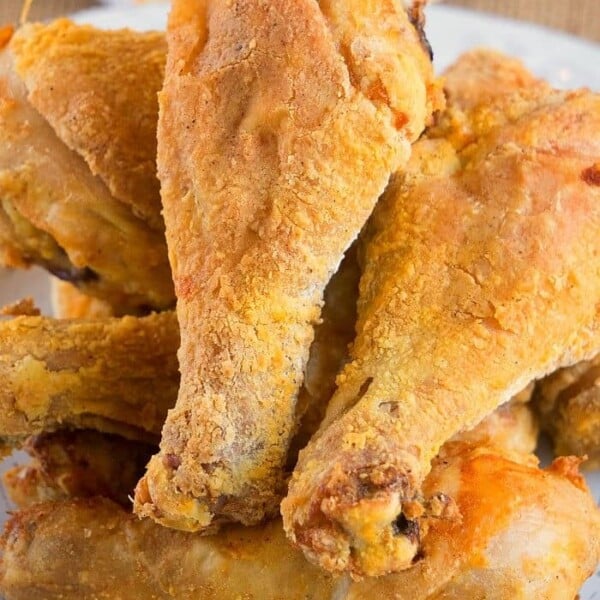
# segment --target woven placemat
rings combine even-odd
[[[600,42],[600,0],[445,0],[446,4],[462,6],[486,11],[542,24],[567,31]],[[79,9],[101,4],[100,0],[33,0],[30,12],[30,20],[45,19],[67,14]],[[24,0],[0,0],[0,23],[15,23],[18,19]]]

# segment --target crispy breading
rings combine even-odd
[[[600,96],[587,91],[559,92],[542,85],[515,92],[466,114],[458,126],[472,118],[477,138],[453,137],[452,120],[440,119],[451,131],[438,127],[415,146],[409,175],[396,177],[376,209],[364,242],[356,339],[320,432],[301,454],[282,509],[286,532],[311,560],[332,571],[349,571],[355,576],[382,574],[408,568],[427,539],[399,534],[394,525],[412,503],[426,503],[421,485],[440,446],[455,434],[469,428],[534,379],[600,351],[600,188],[586,175],[600,159]]]
[[[121,600],[159,600],[193,598],[197,600],[303,600],[363,600],[370,598],[417,600],[484,598],[492,600],[513,600],[517,598],[573,598],[600,556],[600,515],[577,470],[577,461],[562,459],[545,472],[537,468],[534,457],[505,455],[500,449],[457,442],[447,445],[428,477],[424,488],[429,496],[452,492],[461,518],[432,518],[422,555],[408,571],[355,583],[346,575],[336,579],[304,560],[302,554],[287,543],[279,519],[258,527],[229,527],[215,536],[200,536],[161,527],[148,520],[141,521],[104,499],[41,505],[13,516],[4,534],[0,579],[0,590],[7,600],[74,600],[79,598]],[[399,522],[398,528],[410,526]]]
[[[167,34],[169,46],[165,84],[159,100],[158,161],[169,251],[175,284],[182,343],[179,353],[182,380],[176,408],[170,412],[163,431],[160,453],[153,458],[136,492],[135,512],[179,529],[213,531],[222,523],[235,520],[249,525],[276,513],[284,484],[282,470],[295,424],[295,407],[325,286],[370,213],[392,172],[406,162],[411,147],[440,99],[429,59],[399,0],[263,1],[176,0],[172,7]]]
[[[534,109],[539,96],[551,89],[545,81],[536,78],[527,70],[521,61],[492,50],[484,49],[475,49],[461,55],[455,63],[448,68],[443,77],[445,94],[448,102],[445,110],[438,113],[435,125],[429,129],[429,137],[446,137],[458,151],[471,143],[476,143],[479,137],[488,133],[493,126],[500,127],[526,112],[527,102]]]
[[[119,314],[173,306],[174,295],[157,194],[147,195],[141,183],[138,197],[123,201],[114,196],[102,177],[93,175],[98,168],[113,188],[123,191],[125,171],[129,170],[133,186],[141,179],[149,180],[146,187],[156,187],[156,177],[147,160],[132,154],[132,161],[142,160],[142,164],[135,166],[121,160],[121,154],[127,154],[136,130],[140,131],[140,153],[151,156],[154,152],[154,143],[146,144],[152,114],[156,125],[156,102],[153,97],[160,87],[160,78],[156,76],[156,56],[164,51],[164,42],[159,35],[128,32],[110,33],[61,22],[57,25],[29,27],[0,52],[0,257],[5,265],[20,267],[39,264],[62,279],[71,281],[87,293],[107,300]],[[80,54],[79,61],[65,61],[61,48],[72,49],[70,38],[79,32],[93,46],[114,54],[110,65],[125,60],[121,69],[113,74],[122,93],[110,96],[99,92],[100,83],[92,77],[80,77],[77,73],[96,66],[97,58],[91,50]],[[31,94],[14,69],[15,51],[22,51],[24,63],[42,49],[43,42],[49,47],[42,61],[44,77],[32,66],[28,82],[34,87]],[[107,158],[101,169],[89,154],[99,140],[94,137],[87,140],[88,147],[82,149],[84,134],[94,136],[108,119],[112,124],[110,149],[104,144],[93,150]],[[55,97],[50,77],[56,78],[56,94],[66,86],[77,90],[76,101],[68,94],[55,102],[67,102],[67,116],[45,96]],[[57,124],[56,131],[29,101],[31,95]],[[78,123],[77,130],[68,141],[82,154],[73,150],[56,133],[68,135],[65,130]],[[141,93],[134,88],[140,81],[153,80],[154,88]],[[124,55],[136,58],[135,66],[123,56],[122,48],[127,42],[132,50]],[[124,111],[136,97],[140,103],[138,111]]]
[[[600,467],[600,355],[596,355],[592,360],[579,363],[571,367],[561,369],[537,383],[534,399],[536,408],[540,417],[542,427],[552,438],[555,454],[560,455],[588,456],[582,467],[592,469]]]
[[[18,317],[0,323],[0,377],[3,383],[0,389],[0,439],[4,445],[17,445],[32,434],[66,428],[87,428],[120,434],[133,439],[157,439],[168,409],[175,404],[179,380],[176,356],[179,338],[175,313],[167,312],[141,318],[129,317],[106,319],[59,320],[42,317]]]
[[[46,119],[62,142],[84,159],[93,174],[99,176],[114,197],[130,207],[134,215],[146,221],[154,230],[163,231],[159,187],[156,171],[156,133],[158,109],[157,93],[162,85],[166,55],[166,42],[163,32],[142,33],[124,29],[104,31],[90,26],[77,25],[66,19],[60,19],[47,25],[27,24],[17,29],[9,45],[15,58],[15,70],[27,88],[29,103]]]
[[[462,111],[471,111],[485,104],[492,104],[499,97],[515,91],[523,90],[536,86],[548,86],[543,81],[535,77],[524,65],[520,60],[490,49],[481,48],[469,51],[460,56],[455,63],[448,68],[444,74],[444,88],[449,104],[449,108],[454,107]]]
[[[30,463],[13,467],[3,475],[3,484],[9,499],[21,509],[43,502],[64,500],[76,497],[102,496],[117,502],[126,508],[130,507],[130,497],[148,459],[155,450],[155,446],[112,435],[89,430],[44,433],[28,438],[23,447],[31,457]]]

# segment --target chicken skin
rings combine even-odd
[[[478,104],[471,91],[463,109],[451,104],[429,133],[415,145],[408,173],[396,176],[378,205],[364,237],[356,340],[321,429],[301,454],[281,509],[287,536],[315,563],[332,572],[350,572],[353,576],[380,575],[409,568],[426,542],[426,530],[417,525],[428,518],[431,500],[422,485],[442,444],[459,432],[470,428],[532,380],[596,354],[600,348],[600,185],[600,96],[587,91],[558,92],[541,83]],[[411,535],[397,527],[397,523],[411,522]]]
[[[407,162],[411,144],[420,134],[440,98],[429,58],[400,0],[269,1],[174,0],[169,22],[166,79],[160,98],[158,162],[170,259],[174,277],[181,336],[179,359],[182,378],[177,404],[165,422],[160,448],[136,490],[135,512],[181,530],[213,532],[223,523],[234,521],[249,525],[276,514],[284,486],[283,467],[296,423],[296,404],[327,282],[366,220],[391,174]]]

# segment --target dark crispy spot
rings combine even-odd
[[[80,269],[73,266],[65,267],[49,264],[46,268],[51,273],[60,279],[74,284],[87,283],[96,281],[100,278],[97,273],[88,267]]]
[[[398,402],[392,401],[384,402],[379,404],[379,409],[386,412],[392,416],[397,417],[399,410]]]
[[[352,501],[361,501],[362,499],[371,497],[378,492],[382,490],[397,490],[404,494],[408,484],[406,476],[398,473],[396,469],[390,466],[379,466],[375,464],[369,464],[354,473],[353,481],[354,483],[351,489],[353,493],[347,495],[352,497]]]
[[[421,0],[416,0],[408,11],[409,18],[418,33],[421,45],[424,50],[428,55],[431,61],[433,59],[433,51],[424,31],[425,23],[424,7],[425,3]]]
[[[596,164],[582,171],[581,176],[582,180],[589,185],[600,186],[600,164]]]
[[[365,396],[369,389],[369,388],[373,381],[373,377],[369,377],[360,385],[359,391],[356,397],[346,405],[344,409],[344,413],[347,413],[351,409]]]
[[[365,396],[369,389],[369,388],[373,381],[373,377],[368,377],[363,383],[360,388],[358,394],[357,401],[361,399]]]
[[[211,512],[214,514],[220,513],[225,506],[228,500],[228,495],[219,495],[211,504]]]
[[[418,521],[409,520],[401,513],[392,524],[392,528],[394,535],[401,535],[409,538],[411,542],[415,543],[419,542],[420,536],[420,529]]]
[[[163,462],[166,467],[174,470],[178,469],[181,464],[181,458],[174,454],[168,454],[163,457]]]

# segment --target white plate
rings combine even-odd
[[[549,81],[556,87],[575,87],[586,86],[600,92],[600,46],[548,29],[533,25],[460,9],[433,5],[428,11],[427,35],[434,50],[436,69],[441,70],[457,58],[463,52],[476,46],[488,46],[521,58],[533,72]],[[114,5],[81,12],[74,16],[77,21],[89,23],[106,28],[130,27],[143,30],[152,29],[165,29],[167,4],[152,4],[145,6],[118,8]],[[33,295],[45,312],[50,313],[47,277],[38,269],[25,273],[9,273],[0,271],[0,305],[26,295]],[[585,584],[581,594],[581,600],[600,599],[600,571]],[[587,475],[596,499],[600,498],[600,472]],[[6,499],[0,496],[0,523],[8,507]],[[6,461],[9,465],[15,463],[15,457]]]

